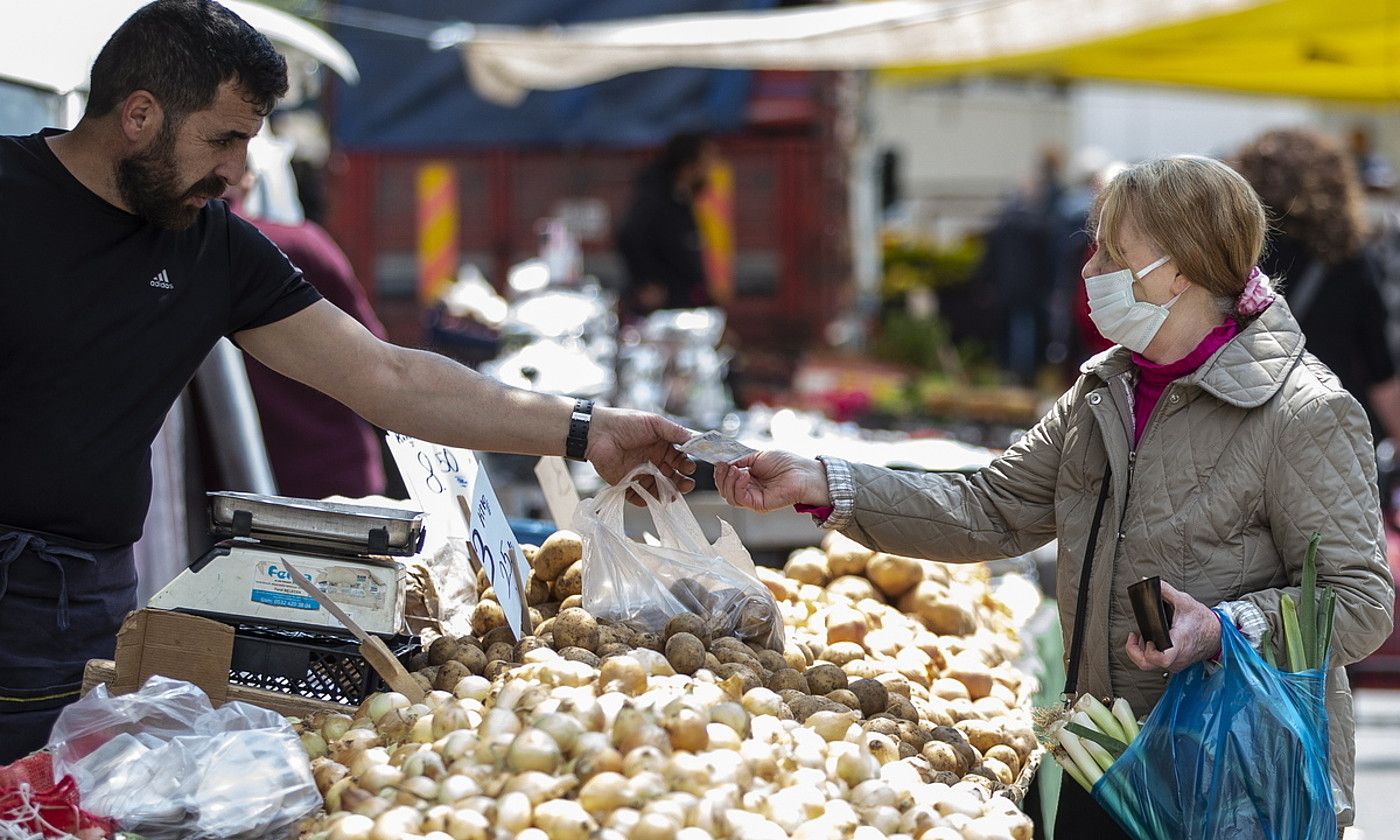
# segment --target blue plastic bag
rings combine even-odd
[[[1220,665],[1209,674],[1204,662],[1177,673],[1131,745],[1094,786],[1091,795],[1136,839],[1148,840],[1337,840],[1337,826],[1328,767],[1328,742],[1325,704],[1325,668],[1290,674],[1268,665],[1228,619],[1222,618]]]

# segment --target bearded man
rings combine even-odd
[[[615,482],[640,462],[652,461],[687,488],[693,465],[672,446],[688,438],[686,430],[657,416],[510,389],[437,355],[387,344],[319,295],[279,250],[217,198],[243,174],[247,145],[287,88],[286,63],[266,39],[234,14],[212,0],[159,0],[140,9],[113,34],[93,65],[86,114],[72,131],[0,138],[0,765],[43,745],[61,707],[77,699],[86,660],[113,655],[116,629],[135,604],[136,581],[131,545],[140,535],[150,498],[150,444],[177,395],[216,342],[227,335],[268,367],[342,401],[375,425],[444,445],[527,454],[563,454],[591,461],[605,479]]]

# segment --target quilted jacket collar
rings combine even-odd
[[[1275,302],[1191,374],[1181,380],[1183,384],[1195,385],[1225,402],[1244,408],[1254,408],[1270,400],[1283,384],[1303,353],[1304,337],[1299,326],[1284,300],[1280,296]],[[1106,382],[1116,376],[1134,371],[1130,350],[1116,345],[1088,360],[1081,368],[1082,373],[1094,375]]]

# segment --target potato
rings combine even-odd
[[[560,605],[560,611],[561,611],[573,608],[582,608],[583,602],[581,595],[572,595],[562,601]]]
[[[557,615],[561,608],[559,602],[548,601],[538,605],[537,608],[543,618],[547,620]]]
[[[411,656],[405,667],[411,672],[419,671],[429,666],[429,651],[423,650]]]
[[[919,720],[918,713],[909,698],[898,694],[891,694],[885,711],[901,719],[914,722]]]
[[[947,700],[964,699],[970,699],[970,694],[967,685],[958,680],[947,678],[941,678],[934,681],[930,690],[933,695]]]
[[[902,675],[897,673],[885,672],[876,677],[876,680],[883,684],[891,694],[898,694],[907,698],[911,698],[911,689],[909,681]]]
[[[581,608],[564,609],[555,619],[551,629],[558,647],[578,647],[590,651],[596,651],[599,647],[599,627],[594,617]]]
[[[597,653],[600,659],[605,659],[609,657],[629,654],[633,648],[629,645],[616,642],[598,646]]]
[[[742,690],[741,695],[750,691],[755,688],[763,687],[763,682],[755,671],[744,665],[737,663],[721,663],[714,671],[717,677],[723,680],[736,676],[742,680]]]
[[[521,544],[519,547],[524,558],[533,567],[535,557],[540,547],[533,544]]]
[[[977,619],[969,607],[951,600],[945,588],[931,581],[924,581],[901,599],[899,605],[902,611],[915,615],[934,633],[950,636],[968,636],[977,631]]]
[[[837,532],[833,532],[835,538],[823,541],[832,577],[844,575],[859,575],[865,572],[867,563],[875,552],[867,548]]]
[[[534,626],[534,634],[542,637],[548,635],[552,636],[552,632],[554,617],[544,619],[544,620]]]
[[[479,647],[468,645],[460,645],[453,661],[459,662],[467,667],[470,673],[478,675],[483,673],[488,663],[487,654]]]
[[[985,697],[973,701],[972,707],[989,719],[994,719],[1006,716],[1010,711],[1010,707],[997,698],[989,697]]]
[[[499,642],[491,645],[486,652],[486,657],[488,662],[500,660],[507,661],[518,661],[514,658],[515,646],[508,642]]]
[[[513,656],[513,661],[524,662],[524,656],[531,651],[549,646],[539,636],[533,635],[529,635],[520,640],[514,647]]]
[[[782,653],[766,649],[761,649],[756,653],[756,658],[764,668],[770,671],[775,671],[791,667]],[[805,669],[794,669],[800,671]]]
[[[847,689],[836,689],[824,695],[826,698],[840,704],[846,708],[859,711],[860,707],[859,700],[854,693]]]
[[[528,606],[535,607],[550,600],[550,585],[532,571],[527,579],[526,590],[526,602]]]
[[[789,688],[776,692],[781,700],[791,708],[793,703],[809,698],[809,695],[798,689]]]
[[[984,751],[984,764],[988,764],[994,760],[1005,764],[1013,778],[1013,782],[1004,782],[1008,784],[1014,783],[1014,777],[1019,775],[1022,763],[1022,759],[1015,749],[1003,743],[999,743]]]
[[[514,633],[507,624],[483,634],[482,644],[483,650],[489,650],[491,645],[503,642],[507,643],[514,644],[515,640]]]
[[[827,645],[823,650],[819,658],[836,665],[840,666],[857,659],[862,659],[865,655],[864,649],[857,643],[846,641],[842,641]]]
[[[825,553],[815,548],[806,548],[793,551],[783,569],[785,576],[801,583],[817,586],[825,585],[829,578],[829,570]]]
[[[582,596],[582,561],[578,561],[572,564],[553,581],[551,587],[551,594],[554,599],[566,602],[571,596]]]
[[[678,633],[687,633],[697,638],[703,643],[708,641],[709,635],[706,631],[705,621],[699,616],[689,612],[678,614],[670,618],[665,627],[662,634],[665,641],[669,642],[670,638]]]
[[[839,642],[853,642],[860,645],[864,642],[868,629],[865,616],[860,612],[852,608],[841,606],[835,606],[828,612],[826,620],[826,640],[829,645]]]
[[[986,667],[970,662],[965,657],[961,656],[956,658],[944,672],[942,676],[959,681],[965,686],[970,699],[977,700],[988,696],[991,692],[993,684],[991,673]]]
[[[890,717],[881,715],[867,720],[862,724],[862,728],[868,732],[876,732],[892,738],[898,737],[899,725],[900,722]]]
[[[428,664],[433,665],[440,665],[447,661],[455,658],[461,646],[456,640],[450,637],[444,636],[433,641],[428,650],[427,656]]]
[[[882,597],[867,578],[848,575],[835,578],[826,588],[827,595],[844,597],[854,603],[866,600],[878,600]]]
[[[770,678],[765,681],[765,686],[781,695],[784,690],[795,690],[805,694],[810,694],[810,688],[806,679],[800,672],[790,668],[783,668],[774,672]]]
[[[923,570],[918,560],[901,556],[878,553],[869,558],[865,571],[866,577],[888,598],[897,598],[914,588],[923,578]]]
[[[777,601],[782,602],[797,600],[797,583],[789,579],[779,570],[758,566],[756,575]]]
[[[581,647],[565,647],[559,650],[560,656],[566,660],[583,662],[594,667],[598,667],[600,663],[600,659],[598,655]]]
[[[840,666],[850,679],[874,679],[885,672],[880,664],[874,661],[861,658],[850,661]]]
[[[848,689],[857,697],[862,714],[868,718],[886,711],[889,703],[889,692],[885,685],[875,680],[869,679],[858,679],[849,684]]]
[[[788,667],[800,670],[805,669],[814,662],[810,654],[806,649],[789,641],[785,646],[783,653],[783,657]]]
[[[503,674],[519,666],[519,664],[500,660],[489,662],[482,675],[489,680],[495,680]]]
[[[1004,742],[1005,734],[999,725],[988,721],[978,720],[963,720],[956,723],[956,728],[964,734],[968,742],[985,755],[986,751],[995,746]]]
[[[834,691],[846,689],[849,683],[847,676],[839,667],[828,663],[821,663],[806,669],[804,674],[811,692],[818,695],[827,695]]]
[[[572,565],[582,559],[583,551],[582,541],[578,534],[567,530],[560,530],[551,535],[540,547],[534,558],[534,571],[537,576],[547,582],[552,582],[561,575]]]
[[[934,771],[955,773],[961,776],[964,768],[963,761],[957,750],[949,744],[941,741],[934,740],[927,743],[921,752],[924,758],[929,761]]]
[[[985,715],[973,705],[971,701],[963,698],[948,701],[947,710],[950,716],[954,719],[955,723],[967,720],[985,720]]]
[[[492,601],[479,601],[473,609],[472,618],[472,627],[475,634],[481,636],[493,629],[507,626],[506,617],[499,603]]]
[[[642,632],[635,635],[635,647],[652,650],[663,654],[666,646],[664,641],[659,633]]]
[[[679,674],[692,675],[704,664],[706,652],[700,639],[690,632],[676,632],[669,637],[665,644],[665,655],[672,668]]]
[[[452,691],[460,681],[471,673],[467,666],[455,660],[449,660],[438,667],[437,673],[432,679],[432,687],[437,690]]]
[[[995,759],[984,758],[982,764],[968,771],[968,775],[981,775],[999,782],[1005,785],[1010,785],[1015,781],[1014,776],[1007,765]]]
[[[499,599],[495,592],[494,587],[488,587],[482,591],[478,600],[491,601],[499,603]]]
[[[712,672],[717,672],[717,670],[722,664],[714,655],[713,653],[706,652],[704,659],[704,663],[702,667]]]

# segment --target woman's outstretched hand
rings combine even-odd
[[[731,505],[763,512],[799,504],[826,506],[832,504],[828,488],[825,467],[820,461],[777,450],[755,452],[730,464],[717,464],[714,468],[715,483],[722,497]]]

